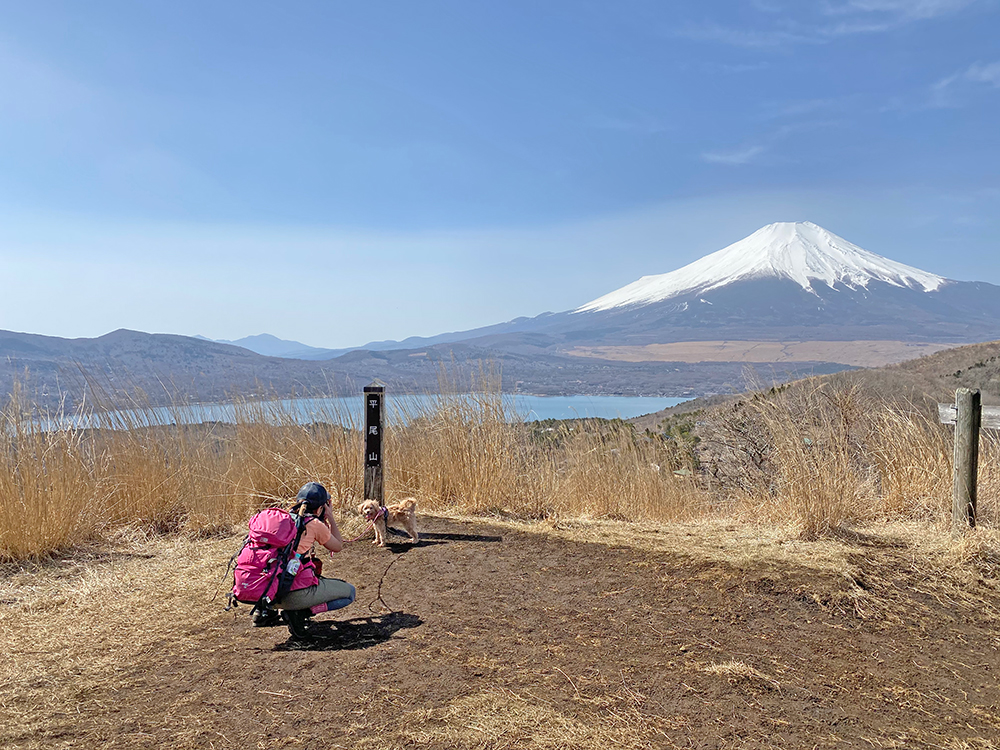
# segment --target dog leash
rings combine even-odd
[[[377,588],[376,596],[368,605],[369,612],[375,612],[372,608],[375,603],[379,602],[390,614],[394,612],[393,608],[384,600],[381,593],[384,580],[390,569],[402,556],[397,554],[385,569],[380,577]]]

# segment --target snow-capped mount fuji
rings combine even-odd
[[[957,281],[878,255],[810,222],[783,222],[767,225],[742,240],[669,273],[647,276],[568,312],[546,314],[447,336],[449,341],[471,343],[519,353],[566,353],[582,356],[625,356],[617,347],[630,348],[629,356],[638,356],[636,348],[683,342],[729,342],[878,341],[895,342],[901,357],[914,343],[958,344],[1000,339],[1000,287],[988,283]]]
[[[703,293],[742,281],[771,278],[792,280],[807,291],[815,293],[814,282],[820,281],[832,288],[840,284],[850,289],[867,288],[872,281],[929,292],[939,289],[947,280],[943,277],[874,254],[810,222],[781,222],[765,226],[746,238],[670,273],[643,277],[637,281],[578,308],[576,312],[600,311],[629,306],[650,304],[691,293]]]
[[[565,313],[552,314],[468,333],[471,340],[482,334],[493,343],[510,347],[526,343],[529,332],[535,347],[579,352],[586,347],[642,346],[695,341],[840,341],[873,340],[904,342],[970,343],[1000,338],[1000,287],[982,282],[960,282],[878,255],[810,222],[783,222],[767,225],[742,240],[669,273],[647,276]]]

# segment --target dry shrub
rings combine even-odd
[[[977,522],[982,525],[986,525],[995,528],[1000,525],[1000,432],[993,430],[989,430],[982,433],[980,445],[979,479],[977,515]]]
[[[743,513],[775,523],[793,523],[805,538],[814,538],[845,525],[882,520],[919,519],[944,523],[950,516],[952,469],[952,438],[948,429],[917,405],[888,401],[850,383],[808,382],[762,391],[718,414],[705,448],[713,454],[702,459],[712,467],[706,474],[715,491]],[[989,523],[995,518],[999,476],[995,461],[1000,454],[995,436],[984,435],[981,456],[980,522]]]
[[[913,409],[903,412],[880,407],[871,416],[873,434],[871,457],[879,476],[881,510],[887,518],[910,518],[941,519],[950,512],[952,472],[952,440],[947,430],[924,414]]]
[[[817,389],[798,394],[799,399],[787,392],[778,393],[775,398],[758,400],[754,405],[772,436],[776,469],[776,484],[771,503],[780,515],[797,523],[805,537],[814,538],[850,521],[855,521],[867,515],[866,503],[873,497],[872,476],[864,462],[859,460],[867,433],[861,417],[865,412],[858,401],[858,394],[854,389],[831,391]]]
[[[866,514],[868,501],[874,496],[874,476],[866,462],[859,460],[868,437],[865,412],[852,389],[838,391],[821,387],[807,390],[770,389],[731,407],[723,417],[721,437],[714,442],[720,454],[719,465],[724,469],[716,474],[722,489],[737,508],[757,519],[796,525],[805,538],[815,538],[847,522],[858,520]]]

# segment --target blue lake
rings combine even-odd
[[[317,422],[359,425],[363,423],[361,394],[355,397],[323,399],[300,399],[269,402],[251,402],[237,406],[230,404],[197,404],[175,408],[165,407],[55,420],[64,427],[68,422],[80,426],[100,426],[120,429],[139,425],[233,421],[237,413],[244,415],[244,421],[252,421],[259,418],[276,423],[292,420],[301,423]],[[690,400],[685,398],[659,397],[583,396],[553,397],[517,395],[504,397],[506,410],[512,419],[535,421],[550,419],[596,418],[630,418],[657,411]],[[387,397],[387,419],[392,422],[433,407],[440,397],[434,396],[391,396]]]
[[[516,395],[504,397],[508,412],[527,421],[538,421],[548,419],[601,418],[611,419],[620,418],[625,419],[659,411],[688,400],[684,398],[653,397],[582,396],[552,397]],[[304,399],[280,402],[285,409],[291,407],[307,421],[330,421],[326,417],[347,413],[356,418],[361,414],[362,400],[359,396],[354,398],[322,399]],[[394,397],[390,395],[387,399],[388,418],[392,420],[400,415],[433,405],[438,396],[402,396]]]
[[[514,408],[517,413],[526,416],[527,421],[535,421],[547,419],[569,419],[581,417],[618,418],[626,419],[655,412],[691,400],[686,398],[650,397],[582,396],[554,397],[524,396],[514,396]]]

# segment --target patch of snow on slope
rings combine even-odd
[[[946,278],[871,253],[810,222],[782,222],[768,225],[746,238],[670,273],[645,277],[578,308],[575,312],[600,311],[624,306],[655,303],[688,292],[706,292],[738,281],[759,278],[781,278],[790,279],[812,292],[812,281],[820,280],[831,286],[839,282],[851,288],[866,287],[870,281],[875,280],[902,287],[919,288],[926,292],[937,290]]]

